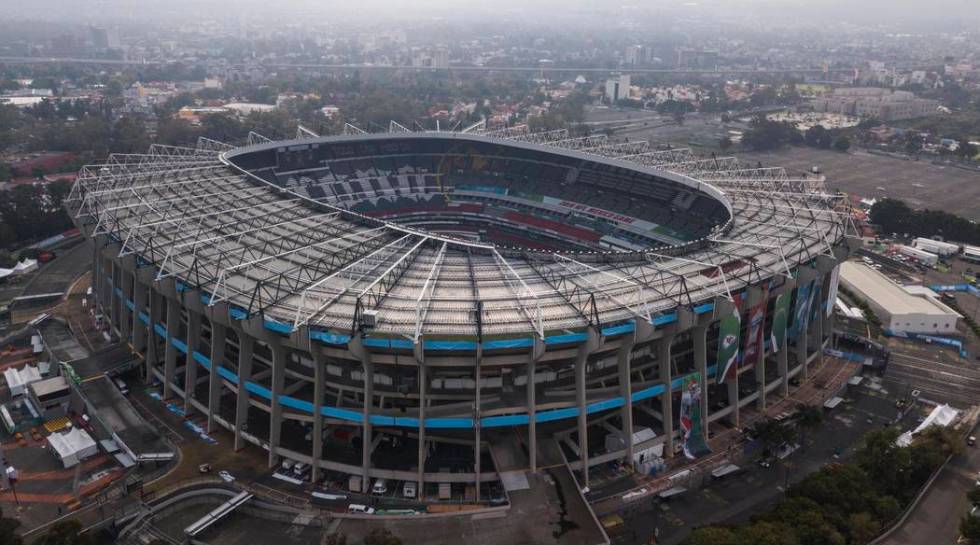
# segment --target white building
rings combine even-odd
[[[610,103],[629,98],[630,94],[631,78],[629,74],[623,74],[618,77],[607,79],[605,89],[605,97]]]
[[[878,271],[864,264],[848,261],[841,264],[840,282],[843,286],[865,301],[882,321],[884,327],[894,332],[937,334],[949,334],[955,332],[959,314],[939,301],[934,295],[914,289],[915,293],[911,293]]]
[[[934,240],[927,238],[919,237],[914,240],[914,246],[918,249],[936,254],[940,256],[949,256],[958,253],[960,249],[959,245]]]

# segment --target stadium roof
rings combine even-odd
[[[274,143],[253,133],[248,147],[236,148],[202,138],[196,149],[152,145],[147,155],[112,155],[105,165],[84,167],[67,202],[78,223],[94,235],[106,235],[120,242],[120,255],[136,254],[142,262],[156,264],[159,280],[174,277],[182,284],[199,290],[206,305],[227,302],[241,317],[261,314],[289,331],[305,325],[318,329],[351,331],[364,311],[376,311],[376,332],[418,339],[424,335],[513,335],[604,326],[635,319],[651,320],[659,313],[721,297],[775,275],[790,275],[797,265],[831,252],[849,231],[842,198],[826,193],[820,181],[810,177],[793,178],[778,168],[745,168],[732,158],[698,159],[687,149],[653,150],[644,142],[610,143],[602,137],[571,138],[563,131],[533,134],[520,127],[493,132],[472,127],[463,133],[408,132],[393,125],[391,133],[318,137],[301,128],[297,140]],[[399,139],[453,138],[602,161],[655,174],[713,195],[731,209],[732,221],[721,230],[677,248],[619,254],[527,251],[453,239],[356,214],[271,183],[232,164],[240,155],[267,147],[391,138],[396,132]]]

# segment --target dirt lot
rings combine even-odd
[[[764,166],[782,166],[791,172],[803,172],[818,164],[826,176],[828,187],[866,196],[885,196],[898,198],[917,208],[938,209],[957,214],[972,220],[980,220],[980,172],[936,165],[926,161],[909,161],[859,152],[843,154],[838,152],[802,147],[793,147],[770,153],[746,153],[738,154],[739,159],[751,164],[761,161]],[[886,188],[883,193],[878,187]]]

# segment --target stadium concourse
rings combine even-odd
[[[737,424],[740,407],[786,393],[791,376],[805,376],[830,335],[838,265],[851,251],[852,232],[844,203],[813,178],[791,178],[781,169],[745,168],[732,158],[696,158],[688,149],[655,150],[645,142],[613,142],[603,137],[571,138],[565,130],[531,134],[523,127],[492,131],[476,126],[460,132],[410,132],[393,123],[389,133],[366,133],[350,126],[344,135],[321,137],[301,127],[295,140],[273,142],[253,132],[246,147],[234,147],[203,139],[195,149],[153,145],[145,155],[112,155],[105,165],[83,167],[66,205],[94,250],[94,293],[113,333],[143,358],[146,381],[161,381],[164,398],[181,397],[187,410],[206,414],[209,429],[220,425],[234,432],[236,450],[251,442],[268,450],[270,468],[282,457],[313,464],[312,480],[327,473],[416,482],[426,496],[443,483],[476,490],[476,498],[491,499],[486,483],[500,480],[491,448],[523,451],[524,469],[537,470],[540,440],[562,437],[571,469],[580,470],[615,460],[631,460],[642,470],[681,451],[698,455],[711,422],[726,418]]]

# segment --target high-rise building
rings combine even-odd
[[[611,103],[621,100],[629,98],[630,93],[631,79],[629,74],[622,74],[616,77],[606,80],[605,94],[606,100]]]
[[[625,55],[625,64],[632,66],[636,66],[646,62],[647,52],[646,48],[641,45],[633,45],[626,48]]]

